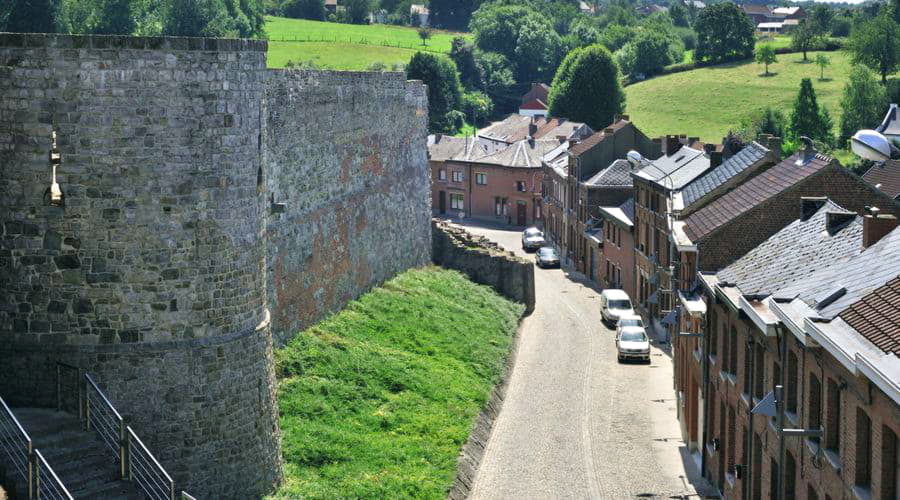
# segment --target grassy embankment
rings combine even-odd
[[[812,78],[819,104],[826,106],[837,126],[840,118],[839,100],[851,68],[849,53],[841,51],[824,53],[831,59],[831,66],[825,70],[826,81],[819,80],[820,68],[812,63],[818,52],[808,53],[809,63],[802,63],[802,53],[778,54],[778,62],[769,66],[770,77],[763,76],[764,67],[754,62],[730,63],[652,78],[625,88],[627,113],[642,131],[652,137],[676,133],[699,137],[709,142],[719,142],[729,129],[736,128],[742,119],[756,110],[769,106],[789,114],[799,89],[801,78]]]
[[[268,67],[282,67],[289,61],[312,61],[324,68],[343,70],[363,70],[373,63],[380,62],[388,66],[398,63],[406,64],[415,52],[422,49],[449,53],[453,38],[462,34],[435,29],[424,47],[415,28],[389,25],[355,25],[266,16],[266,32],[269,38]]]
[[[343,311],[298,334],[288,345],[276,352],[286,481],[275,497],[292,498],[386,498],[393,497],[444,498],[455,476],[457,457],[475,419],[500,376],[523,306],[502,298],[487,287],[474,284],[457,272],[431,267],[406,272],[348,305]]]

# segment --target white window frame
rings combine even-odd
[[[453,170],[451,176],[452,174],[452,181],[462,183],[464,178],[463,173],[461,170]]]
[[[438,169],[438,176],[437,176],[439,181],[445,181],[447,180],[447,176],[446,171],[445,169]]]
[[[453,210],[465,210],[465,199],[463,194],[459,193],[450,193],[450,208]]]
[[[477,185],[487,185],[487,174],[483,172],[476,172],[475,176]]]

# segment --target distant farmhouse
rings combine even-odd
[[[803,8],[798,6],[790,7],[778,7],[772,8],[765,4],[746,2],[740,6],[742,11],[750,17],[757,31],[765,33],[781,33],[788,32],[797,27],[802,20],[806,18],[806,13]]]
[[[550,87],[543,83],[533,83],[530,91],[523,96],[519,111],[519,114],[525,116],[548,116],[548,111],[549,95]]]

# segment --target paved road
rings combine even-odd
[[[688,477],[694,477],[694,464],[684,465],[688,459],[676,418],[671,359],[654,345],[651,364],[619,364],[616,359],[613,332],[601,324],[598,293],[575,274],[562,270],[536,270],[537,310],[523,321],[518,355],[502,411],[494,427],[473,490],[472,498],[546,499],[553,498],[698,498],[697,490]],[[520,255],[534,258],[520,250],[520,233],[516,231],[469,227],[471,232],[485,236]]]

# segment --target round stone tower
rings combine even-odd
[[[0,34],[0,367],[0,394],[15,406],[56,406],[56,362],[71,364],[89,372],[182,489],[204,498],[256,497],[270,491],[281,479],[280,439],[277,418],[271,332],[268,320],[265,271],[266,198],[262,170],[266,41]]]

